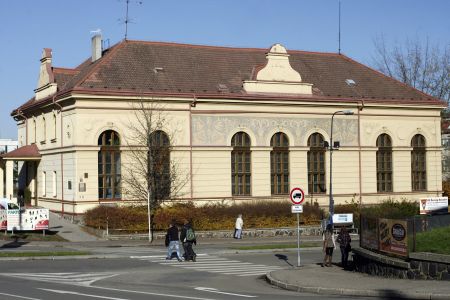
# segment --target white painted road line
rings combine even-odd
[[[201,291],[214,293],[228,295],[240,297],[252,298],[256,298],[257,296],[241,294],[231,293],[227,292],[223,292],[219,290],[213,288],[201,287],[196,287],[195,290],[199,290]]]
[[[96,295],[81,293],[73,291],[60,290],[56,290],[43,288],[38,288],[38,289],[50,292],[61,294],[68,294],[80,296],[95,298],[103,299],[118,300],[131,300],[127,298],[120,298],[104,296],[100,295]]]
[[[0,295],[4,295],[10,297],[22,299],[33,300],[41,300],[43,299],[33,298],[22,296],[16,295],[5,293],[0,293]]]

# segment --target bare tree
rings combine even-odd
[[[129,135],[127,138],[127,154],[125,159],[128,160],[124,163],[123,190],[124,194],[129,198],[147,204],[148,209],[149,241],[152,242],[152,211],[157,208],[165,201],[179,197],[182,189],[188,181],[188,174],[184,174],[180,169],[177,161],[171,157],[176,130],[168,128],[174,128],[169,116],[161,103],[154,100],[146,101],[142,99],[132,103],[133,117],[129,123]]]
[[[388,76],[392,77],[417,89],[449,103],[450,99],[450,46],[442,48],[438,46],[431,46],[428,39],[423,44],[417,38],[414,40],[407,39],[404,45],[395,44],[392,48],[388,48],[385,37],[381,35],[374,40],[376,55],[373,59],[375,68]]]

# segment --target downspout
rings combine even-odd
[[[17,110],[18,115],[19,115],[24,119],[25,125],[25,145],[28,145],[28,124],[27,119],[21,110]],[[28,163],[26,162],[24,162],[22,167],[24,167],[25,171],[25,181],[24,190],[27,188],[28,184]],[[3,191],[0,191],[0,193],[1,195]],[[36,201],[35,199],[35,203],[36,205]],[[31,199],[30,200],[31,202]]]
[[[60,145],[61,152],[60,153],[61,175],[61,211],[63,216],[64,214],[64,177],[63,158],[63,125],[62,110],[62,106],[58,103],[55,101],[56,95],[54,95],[52,100],[54,105],[58,106],[60,114],[60,140],[61,138]]]
[[[361,105],[357,104],[358,114],[358,144],[359,152],[358,150],[359,162],[359,204],[360,208],[362,204],[362,157],[361,150],[362,152],[361,145],[361,123],[360,112],[363,110],[364,106],[364,100],[361,100]]]
[[[196,107],[196,105],[197,99],[195,94],[193,94],[193,100],[190,104],[189,109],[189,117],[190,139],[189,143],[190,145],[190,197],[192,201],[193,199],[193,153],[192,136],[193,132],[192,123],[192,107]]]
[[[24,119],[26,127],[25,137],[26,141],[25,145],[28,145],[28,124],[27,119],[22,112],[22,111],[19,110],[17,111],[18,115],[19,115]]]

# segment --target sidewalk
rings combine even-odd
[[[410,280],[376,277],[351,271],[346,271],[338,266],[334,265],[330,268],[314,264],[302,266],[298,268],[273,271],[266,275],[267,281],[273,285],[289,290],[301,292],[313,293],[330,295],[363,296],[399,299],[450,299],[450,285],[448,281],[416,280]]]

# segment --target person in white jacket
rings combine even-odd
[[[242,232],[243,224],[242,214],[239,214],[236,220],[235,226],[235,230],[234,237],[236,239],[241,239],[242,237]]]

